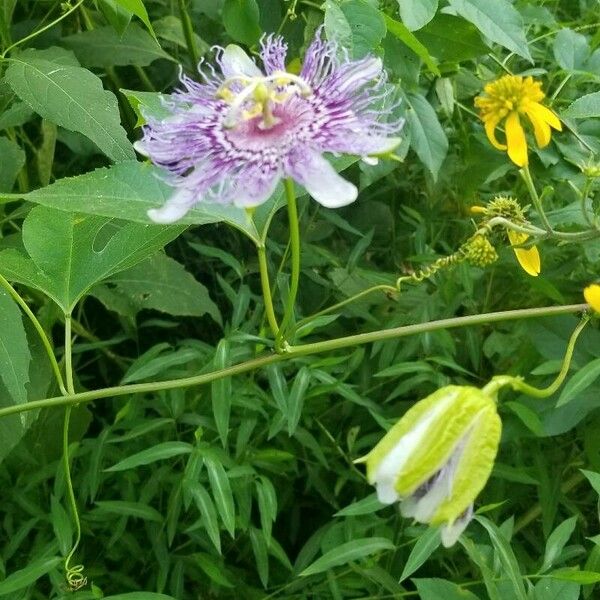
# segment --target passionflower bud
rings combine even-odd
[[[368,455],[357,462],[366,462],[368,482],[376,486],[378,499],[383,503],[389,504],[399,501],[402,515],[430,525],[442,525],[441,534],[443,546],[449,547],[455,543],[472,518],[474,500],[485,485],[490,475],[500,440],[501,424],[493,397],[474,387],[462,386],[447,386],[435,392],[416,404],[393,426]]]

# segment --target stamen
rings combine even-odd
[[[228,128],[234,128],[242,120],[251,120],[262,114],[262,120],[258,127],[262,129],[268,129],[279,123],[279,119],[273,115],[271,104],[280,104],[286,101],[289,97],[298,93],[305,97],[312,95],[312,88],[299,76],[282,71],[277,71],[270,75],[262,77],[251,77],[239,75],[230,77],[222,83],[216,91],[215,96],[231,106],[225,116],[224,125]]]

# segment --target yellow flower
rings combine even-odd
[[[584,289],[584,296],[586,301],[595,312],[600,313],[600,284],[595,283],[588,286]]]
[[[507,232],[509,240],[512,246],[518,261],[522,268],[531,276],[538,276],[541,270],[541,259],[537,247],[533,246],[529,248],[518,247],[525,243],[529,236],[525,233],[517,232],[518,231],[508,230]]]
[[[548,145],[551,139],[551,127],[561,132],[562,128],[560,121],[554,112],[544,106],[540,102],[545,96],[541,89],[541,83],[533,80],[533,78],[513,75],[506,75],[497,80],[486,85],[484,89],[484,94],[475,98],[475,105],[480,111],[487,136],[493,146],[500,150],[507,151],[510,158],[518,167],[525,167],[528,163],[527,144],[524,131],[520,120],[520,115],[526,116],[532,124],[535,138],[537,145],[542,148]],[[500,122],[505,119],[506,144],[500,143],[496,137],[496,129]]]

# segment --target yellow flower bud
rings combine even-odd
[[[590,306],[596,313],[600,313],[600,284],[595,283],[588,286],[584,289],[584,296],[586,301]]]
[[[494,399],[477,388],[465,386],[446,386],[417,403],[395,424],[369,454],[356,462],[366,462],[368,482],[376,486],[378,499],[387,505],[399,500],[402,514],[423,523],[442,526],[442,542],[446,548],[454,544],[469,522],[473,513],[473,502],[488,480],[499,445],[501,426]]]

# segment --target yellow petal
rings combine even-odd
[[[527,109],[526,113],[530,120],[534,128],[534,134],[537,144],[541,149],[548,145],[551,139],[551,130],[549,124],[544,119],[540,117],[539,112],[535,109],[536,105],[534,105]]]
[[[486,134],[490,142],[493,146],[499,150],[503,151],[507,149],[506,145],[499,142],[496,137],[495,130],[499,122],[500,118],[485,119],[484,125]]]
[[[508,152],[509,157],[517,166],[522,167],[528,164],[527,144],[524,131],[521,125],[518,113],[513,111],[508,117],[505,124]]]
[[[542,119],[547,123],[553,128],[559,131],[562,131],[562,125],[558,117],[554,112],[543,105],[539,103],[532,103],[532,109],[535,110],[538,115],[538,117]]]
[[[600,313],[600,284],[591,284],[584,289],[584,296],[586,301],[594,311]]]
[[[517,259],[520,265],[526,273],[532,276],[538,276],[541,270],[541,261],[538,249],[534,245],[530,248],[523,248],[517,247],[525,242],[529,236],[524,233],[508,230],[507,233]]]

